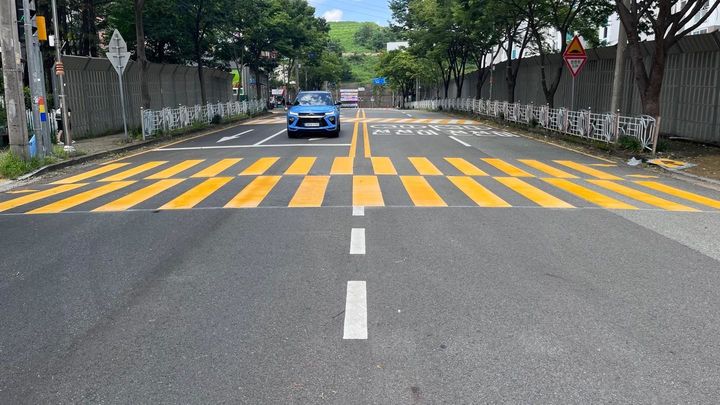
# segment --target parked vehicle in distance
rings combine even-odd
[[[326,91],[305,91],[299,93],[287,112],[287,131],[290,138],[298,137],[300,134],[310,132],[323,132],[327,134],[331,137],[338,137],[341,129],[340,124],[340,103],[335,103],[331,93]]]

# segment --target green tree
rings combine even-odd
[[[413,91],[415,87],[416,81],[421,75],[421,64],[417,58],[409,52],[402,50],[396,50],[382,54],[379,63],[379,73],[388,79],[389,86],[400,93],[402,97],[401,107],[405,109],[405,100]]]

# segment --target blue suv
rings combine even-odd
[[[338,137],[340,132],[340,103],[335,103],[330,92],[322,91],[305,91],[299,93],[296,98],[294,103],[288,108],[287,115],[287,130],[289,138],[296,138],[302,133],[310,131],[318,131],[327,133],[332,137]]]

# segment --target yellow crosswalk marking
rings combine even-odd
[[[589,182],[617,193],[660,208],[671,211],[697,211],[696,209],[658,197],[611,181],[605,180],[586,180]]]
[[[512,177],[495,177],[496,180],[537,204],[546,208],[574,208],[572,205],[553,196],[518,178]]]
[[[331,176],[306,176],[298,188],[288,206],[291,207],[321,207],[330,177]]]
[[[196,173],[191,176],[193,178],[207,178],[214,177],[218,175],[232,166],[236,164],[242,160],[242,158],[229,158],[227,159],[223,159],[216,163]]]
[[[482,160],[500,170],[510,176],[517,177],[535,177],[535,176],[509,163],[508,163],[501,159],[493,158],[483,158]]]
[[[378,179],[376,176],[366,175],[368,176],[353,176],[353,188],[352,192],[353,198],[353,206],[384,206],[384,202]]]
[[[611,174],[588,166],[571,161],[565,160],[555,160],[555,162],[562,165],[570,168],[582,173],[587,174],[599,179],[608,180],[621,180],[621,178],[617,176]]]
[[[720,201],[697,194],[672,187],[661,183],[650,181],[636,181],[637,184],[671,195],[714,208],[720,209]]]
[[[312,168],[316,160],[316,157],[298,157],[293,163],[285,172],[286,175],[307,175]]]
[[[259,176],[251,182],[230,201],[224,206],[227,208],[253,208],[258,206],[280,180],[282,176]]]
[[[75,183],[73,184],[69,184],[61,185],[45,190],[26,195],[6,201],[0,203],[0,212],[2,212],[30,203],[52,196],[68,191],[70,191],[86,185],[86,183]]]
[[[442,175],[443,173],[428,159],[424,157],[408,157],[408,159],[415,168],[420,175]]]
[[[240,173],[240,175],[262,175],[273,165],[280,159],[277,157],[264,157],[259,159]]]
[[[340,175],[353,174],[353,165],[354,157],[335,157],[332,165],[330,175]]]
[[[193,167],[203,162],[204,158],[199,160],[187,160],[173,166],[150,176],[146,177],[146,179],[166,179],[174,176],[181,172]]]
[[[574,175],[541,162],[536,160],[528,159],[519,159],[520,162],[526,165],[534,168],[556,178],[574,179],[579,177]]]
[[[588,188],[579,185],[565,179],[553,178],[545,178],[544,181],[554,186],[579,197],[601,207],[609,209],[618,209],[635,210],[637,207],[618,200],[597,192]]]
[[[416,206],[429,207],[447,207],[446,203],[431,186],[423,176],[399,176],[410,198]]]
[[[206,180],[167,203],[160,207],[160,209],[188,209],[192,208],[204,200],[227,183],[234,179],[232,177],[214,177]]]
[[[370,157],[373,169],[375,175],[397,175],[397,172],[390,158],[386,157]]]
[[[107,177],[99,180],[99,181],[104,182],[113,182],[125,180],[131,177],[150,170],[154,168],[162,165],[168,162],[166,161],[151,161],[113,175]]]
[[[170,188],[184,181],[184,179],[162,179],[148,186],[124,196],[118,199],[93,210],[93,211],[102,212],[121,211],[129,209],[144,201],[145,201]]]
[[[56,181],[51,184],[68,184],[77,182],[102,174],[106,173],[124,166],[128,165],[130,163],[112,163],[77,175]]]
[[[473,179],[474,178],[463,176],[448,176],[448,180],[449,180],[479,206],[484,207],[510,207],[511,205],[493,193]]]
[[[58,213],[87,202],[102,196],[118,190],[135,183],[135,181],[119,181],[106,184],[84,192],[82,192],[64,199],[27,212],[30,214],[53,213]]]
[[[474,165],[462,158],[452,158],[446,157],[445,160],[459,170],[459,171],[468,176],[487,176],[488,174]]]

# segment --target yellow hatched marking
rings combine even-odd
[[[279,181],[282,176],[259,176],[251,182],[230,201],[225,206],[225,208],[253,208],[258,206],[270,192]]]
[[[400,119],[396,122],[401,123],[406,123],[412,121],[412,118],[403,118],[405,119]]]
[[[316,160],[316,157],[298,157],[293,163],[285,172],[286,175],[307,175],[312,168]]]
[[[622,195],[623,195],[656,207],[671,211],[685,211],[689,212],[698,211],[696,209],[655,196],[608,180],[586,180],[589,182]]]
[[[416,119],[412,122],[417,124],[422,123],[428,123],[432,120],[430,119]]]
[[[532,167],[536,169],[552,176],[556,178],[574,179],[579,177],[569,173],[546,164],[536,160],[528,159],[519,159],[519,161],[528,166]]]
[[[461,172],[466,175],[471,176],[487,176],[488,174],[474,165],[462,158],[450,158],[446,157],[445,160],[452,165]]]
[[[575,208],[570,204],[565,202],[541,190],[518,178],[512,177],[495,177],[496,180],[537,204],[546,208]]]
[[[97,212],[123,211],[131,208],[142,202],[147,200],[168,189],[184,181],[184,179],[163,179],[141,189],[124,196],[118,199],[93,210]]]
[[[373,169],[375,175],[397,175],[397,172],[390,158],[388,157],[370,157]]]
[[[353,128],[353,132],[351,140],[351,144],[349,150],[348,157],[354,158],[356,156],[357,144],[358,131],[359,127],[359,122],[356,121]]]
[[[462,120],[462,123],[468,125],[474,125],[478,123],[472,120]]]
[[[335,157],[332,165],[330,175],[338,175],[353,174],[353,165],[354,157]]]
[[[589,166],[602,167],[614,167],[618,166],[616,164],[604,163],[597,163],[593,164],[589,164]]]
[[[645,179],[658,178],[658,176],[650,175],[644,175],[636,174],[638,175],[633,174],[635,175],[627,175],[627,177],[638,178]]]
[[[555,160],[555,162],[562,165],[570,168],[582,173],[587,174],[599,179],[608,180],[623,180],[619,177],[611,174],[588,166],[571,161],[565,160]]]
[[[288,206],[291,207],[321,207],[330,177],[331,176],[306,176],[298,188]]]
[[[93,170],[88,171],[77,175],[56,181],[51,184],[68,184],[73,183],[93,177],[102,174],[109,172],[118,168],[123,167],[130,163],[112,163]]]
[[[203,162],[204,158],[199,160],[187,160],[173,166],[150,176],[146,177],[146,179],[165,179],[170,178],[178,174]]]
[[[188,209],[192,208],[204,200],[227,183],[234,179],[232,177],[214,177],[206,180],[167,203],[160,207],[160,209]]]
[[[150,170],[164,164],[168,161],[151,161],[153,162],[148,162],[135,167],[99,180],[99,181],[104,182],[113,182],[125,180],[131,177]]]
[[[448,124],[457,124],[459,120],[455,119],[452,119],[448,121]]]
[[[434,119],[430,121],[430,124],[447,124],[447,121],[449,120],[438,119]]]
[[[265,173],[269,168],[279,160],[279,157],[265,157],[259,159],[254,163],[241,172],[240,175],[261,175]]]
[[[588,188],[579,185],[565,179],[553,178],[545,178],[544,181],[556,187],[583,199],[601,207],[609,209],[616,209],[635,210],[637,207],[618,200],[597,192]]]
[[[418,172],[421,175],[441,175],[443,174],[434,164],[430,162],[430,160],[424,157],[408,157],[408,159]]]
[[[408,194],[415,206],[432,207],[444,207],[448,205],[446,203],[431,186],[423,176],[399,176]]]
[[[86,183],[75,183],[73,184],[69,184],[61,185],[45,190],[26,195],[6,201],[0,203],[0,212],[2,212],[30,203],[52,196],[68,191],[70,191],[86,185]]]
[[[517,177],[535,177],[535,176],[509,163],[508,163],[501,159],[491,158],[483,158],[482,160],[500,170],[510,176]]]
[[[458,188],[479,206],[484,207],[509,207],[512,206],[470,177],[460,176],[448,176],[448,179]]]
[[[30,214],[51,213],[58,213],[87,202],[135,183],[135,181],[120,181],[106,184],[84,192],[82,192],[67,198],[27,212]]]
[[[363,125],[364,147],[364,157],[368,158],[372,156],[371,151],[369,135],[367,124],[364,121]]]
[[[637,184],[671,195],[704,205],[714,208],[720,209],[720,201],[697,194],[672,187],[661,183],[650,181],[636,181]]]
[[[353,176],[353,185],[352,196],[353,206],[384,206],[384,201],[377,176],[366,175],[361,176]]]
[[[236,164],[242,160],[242,158],[231,158],[227,159],[223,159],[216,163],[204,169],[199,172],[192,175],[191,178],[207,178],[214,177],[218,175],[232,166]]]
[[[30,189],[24,189],[22,190],[14,190],[8,191],[5,193],[10,194],[24,194],[34,192],[36,192],[40,190]]]

